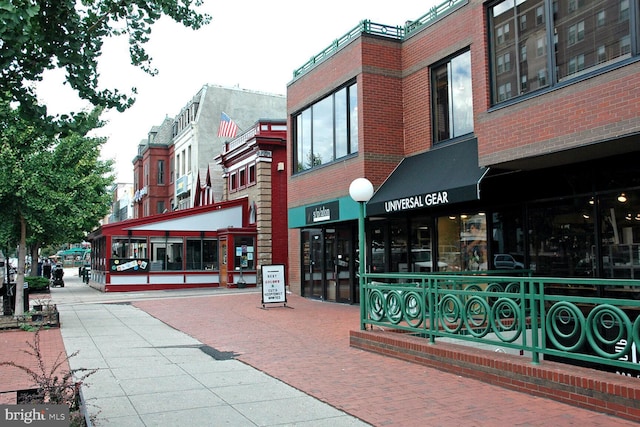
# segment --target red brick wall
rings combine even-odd
[[[505,161],[578,147],[640,131],[640,63],[637,62],[624,67],[516,104],[507,108],[477,115],[476,130],[479,141],[479,155],[481,164],[493,164]]]
[[[430,67],[464,49],[471,49],[473,97],[475,111],[486,111],[488,96],[485,25],[484,10],[482,3],[470,0],[470,3],[454,12],[451,16],[446,17],[404,42],[402,51],[403,81],[405,155],[409,156],[426,151],[432,147],[431,109],[432,105],[430,74]]]
[[[329,94],[359,73],[358,79],[359,153],[357,157],[323,167],[313,171],[292,176],[289,181],[288,206],[293,207],[348,195],[348,187],[353,179],[364,176],[371,180],[374,186],[379,186],[403,157],[402,85],[400,77],[401,55],[399,42],[371,36],[363,36],[343,49],[328,60],[289,86],[287,97],[289,115],[294,114],[314,102]],[[290,131],[288,138],[288,151],[293,154],[293,135]],[[289,130],[293,128],[289,116]],[[321,185],[317,183],[333,183],[330,185]]]
[[[141,173],[143,179],[139,182],[142,188],[148,184],[147,194],[142,201],[149,203],[149,215],[154,215],[163,212],[157,212],[157,205],[159,201],[163,201],[166,209],[171,210],[169,203],[170,198],[173,193],[173,184],[170,183],[170,168],[169,151],[167,147],[150,147],[143,153],[143,164],[147,163],[149,167],[148,183],[144,182],[144,167]],[[158,160],[164,160],[164,184],[158,185]]]

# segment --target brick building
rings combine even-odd
[[[147,138],[140,143],[137,156],[133,160],[135,194],[134,198],[136,218],[152,215],[179,209],[186,209],[199,205],[195,200],[196,186],[208,185],[208,203],[221,201],[224,185],[221,167],[212,160],[221,152],[224,141],[234,138],[236,133],[230,134],[220,133],[222,113],[228,116],[237,127],[238,134],[249,128],[261,117],[283,117],[286,110],[285,96],[214,85],[204,85],[180,110],[174,118],[167,117],[160,126],[154,126],[150,131]]]
[[[138,154],[134,159],[134,219],[104,225],[89,235],[92,245],[92,286],[108,292],[196,287],[216,287],[257,286],[261,265],[276,263],[285,264],[287,260],[286,223],[286,206],[283,202],[272,206],[272,200],[286,200],[286,179],[284,175],[287,130],[285,120],[257,119],[265,116],[282,118],[285,114],[285,100],[284,96],[209,85],[205,85],[180,111],[175,118],[166,117],[162,124],[151,129],[146,140],[139,144]],[[223,117],[232,118],[233,124],[222,133]]]
[[[357,282],[357,207],[348,194],[349,183],[355,178],[366,177],[374,184],[375,194],[366,207],[367,271],[462,271],[525,267],[543,276],[640,278],[640,177],[636,171],[640,155],[640,2],[636,0],[551,0],[501,1],[456,0],[439,5],[405,26],[389,26],[364,21],[296,71],[287,91],[288,149],[292,160],[288,163],[289,274],[292,291],[308,297],[350,303],[359,301]]]
[[[253,249],[251,259],[244,260],[244,268],[255,272],[258,276],[257,281],[260,282],[260,267],[264,265],[279,264],[287,265],[288,261],[287,220],[286,204],[281,202],[287,199],[287,181],[285,167],[287,162],[286,145],[287,128],[285,120],[260,119],[250,128],[236,138],[224,144],[222,152],[215,160],[222,168],[226,184],[223,193],[223,200],[248,199],[249,209],[249,223],[254,234],[250,237],[245,235],[237,237],[236,247],[242,248],[243,244]],[[243,265],[242,254],[236,255],[233,263],[237,266]]]

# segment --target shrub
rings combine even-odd
[[[46,277],[32,276],[28,276],[24,279],[29,285],[29,291],[43,291],[49,289],[49,281]]]

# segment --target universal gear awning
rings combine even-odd
[[[366,205],[367,216],[380,215],[419,209],[427,209],[444,205],[476,200],[480,198],[480,182],[489,169],[478,166],[478,158],[477,141],[475,138],[432,149],[427,152],[403,159]]]

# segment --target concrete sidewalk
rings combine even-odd
[[[72,369],[85,368],[99,368],[96,373],[87,378],[83,392],[90,413],[95,416],[97,425],[129,426],[279,426],[283,425],[334,426],[358,426],[366,424],[272,377],[233,358],[234,354],[220,352],[181,332],[172,328],[137,308],[127,304],[103,304],[63,305],[58,307],[61,312],[62,334],[68,355],[79,349],[80,353],[69,360]]]

